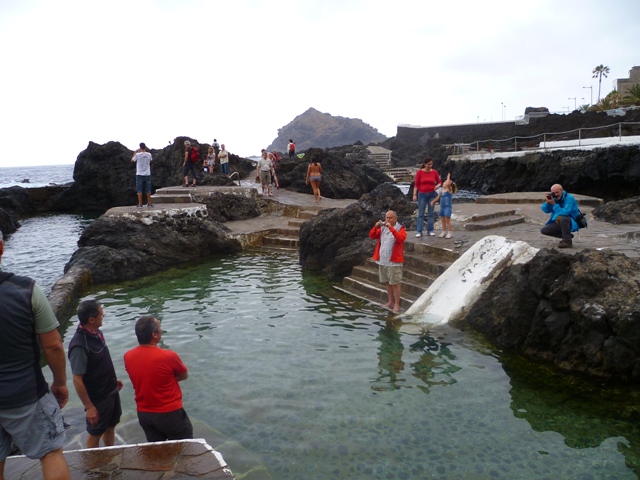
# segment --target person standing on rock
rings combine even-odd
[[[170,350],[161,349],[158,345],[161,339],[162,331],[160,322],[152,316],[143,316],[136,322],[135,331],[139,346],[124,353],[124,364],[134,388],[138,419],[148,441],[152,442],[193,438],[193,428],[190,420],[183,407],[182,392],[178,382],[188,379],[188,370],[177,354]]]
[[[217,139],[214,138],[212,146],[213,147],[216,158],[215,160],[217,161],[218,160],[218,156],[220,152],[221,149],[219,143],[218,145]]]
[[[268,158],[268,154],[267,150],[263,149],[262,152],[262,156],[257,165],[258,174],[262,187],[262,191],[263,195],[267,195],[267,191],[269,196],[274,196],[272,192],[272,187],[271,182],[272,174],[274,174],[272,161]]]
[[[435,236],[434,229],[434,206],[431,202],[437,197],[436,189],[441,186],[441,180],[437,171],[433,168],[433,159],[430,157],[423,157],[421,168],[417,171],[414,182],[413,200],[418,202],[417,232],[415,237],[422,237],[425,209],[428,209],[428,215],[427,234],[430,236]]]
[[[541,206],[542,211],[551,215],[549,220],[545,226],[541,228],[541,234],[561,238],[557,248],[568,248],[572,247],[573,232],[578,231],[579,227],[575,219],[580,213],[577,202],[573,196],[564,190],[562,186],[554,183]]]
[[[397,314],[400,310],[400,303],[401,285],[404,257],[404,243],[406,239],[406,232],[405,227],[400,224],[396,213],[390,210],[386,213],[384,222],[381,220],[376,223],[369,233],[370,238],[378,240],[374,252],[373,259],[376,260],[379,266],[379,278],[381,283],[385,283],[388,296],[388,302],[382,306],[391,309]]]
[[[123,386],[123,382],[117,378],[113,363],[103,335],[100,329],[102,325],[104,316],[103,308],[97,300],[85,300],[78,307],[79,325],[69,345],[69,359],[73,375],[73,382],[77,393],[85,408],[86,416],[86,428],[88,433],[87,448],[99,448],[101,438],[105,446],[113,446],[115,442],[115,426],[119,423],[122,412],[119,392]]]
[[[287,151],[289,158],[294,158],[296,153],[296,147],[292,139],[289,139],[289,142],[287,147]]]
[[[197,148],[195,147],[191,148],[191,142],[188,140],[184,142],[185,151],[183,165],[184,187],[189,187],[189,174],[190,172],[193,179],[192,187],[196,187],[196,172],[195,165],[197,162],[199,156],[192,150]]]
[[[229,173],[229,154],[226,148],[225,144],[221,144],[221,149],[217,155],[219,159],[220,163],[221,173],[228,175]]]
[[[146,144],[143,142],[139,144],[139,148],[135,153],[131,160],[131,162],[136,164],[136,188],[138,200],[137,208],[143,208],[142,200],[143,194],[146,193],[148,207],[153,207],[151,200],[151,170],[150,166],[152,162],[152,155],[147,150]]]
[[[311,184],[314,196],[314,202],[318,204],[321,200],[320,184],[322,176],[322,168],[316,157],[314,157],[308,167],[306,177],[306,184],[312,183]]]
[[[61,411],[68,401],[68,391],[66,383],[65,351],[58,329],[59,324],[45,294],[33,279],[0,271],[0,479],[4,478],[5,459],[9,456],[13,442],[29,459],[38,459],[41,464],[43,479],[69,480],[70,472],[62,451],[65,438],[65,433]],[[40,355],[41,349],[54,379],[49,387],[40,368]],[[0,230],[0,260],[4,252],[3,234]]]

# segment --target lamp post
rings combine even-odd
[[[502,101],[501,103],[501,117],[503,121],[505,120],[506,110],[505,112],[506,106]]]
[[[582,87],[583,89],[587,89],[586,88],[590,89],[591,93],[590,98],[590,106],[594,103],[592,102],[593,92],[593,87],[591,86],[587,86],[589,87]]]
[[[573,99],[574,101],[574,110],[577,110],[577,101],[576,97],[571,97],[567,98],[570,100]]]

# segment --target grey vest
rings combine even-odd
[[[35,282],[30,278],[7,274],[0,271],[0,281],[5,278],[0,284],[0,409],[13,408],[28,405],[35,402],[48,391],[48,386],[44,378],[40,365],[40,349],[35,331],[35,321],[32,310],[31,299]]]

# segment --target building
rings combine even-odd
[[[619,94],[623,97],[627,94],[628,90],[635,84],[640,84],[640,66],[634,66],[629,72],[629,78],[617,79],[617,90]]]

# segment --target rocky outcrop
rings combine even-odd
[[[312,270],[325,272],[331,279],[339,279],[350,274],[354,266],[359,265],[372,255],[375,242],[368,238],[369,231],[378,220],[383,219],[387,210],[394,210],[398,214],[400,222],[408,229],[414,228],[411,216],[415,209],[415,204],[407,200],[399,189],[392,184],[387,183],[377,186],[370,194],[363,195],[358,202],[343,209],[322,210],[315,218],[303,223],[300,229],[300,262],[303,267]]]
[[[258,195],[257,190],[235,187],[231,194],[219,191],[210,192],[203,194],[194,193],[193,196],[195,202],[206,205],[209,218],[217,222],[224,223],[228,221],[235,221],[258,217],[263,213],[267,211],[268,206],[262,197]]]
[[[19,226],[19,219],[22,215],[35,213],[36,208],[29,196],[27,189],[17,186],[0,189],[0,230],[6,235],[15,232]]]
[[[298,153],[311,148],[327,148],[353,144],[357,141],[366,144],[381,142],[388,138],[361,120],[331,115],[327,113],[323,113],[313,108],[309,109],[297,117],[291,122],[278,130],[278,137],[266,148],[270,151],[277,150],[285,153],[289,139],[293,139]]]
[[[157,212],[152,215],[144,212],[137,212],[130,214],[104,215],[95,220],[84,232],[78,242],[79,247],[65,267],[65,273],[74,267],[89,270],[94,283],[112,282],[138,278],[167,268],[171,266],[222,253],[233,253],[241,250],[239,242],[229,237],[227,228],[210,218],[205,207],[192,207],[188,212],[182,210]]]
[[[502,347],[512,349],[531,357],[551,362],[565,371],[640,382],[640,262],[618,253],[586,250],[573,255],[543,248],[528,264],[509,266],[495,279],[459,322],[471,326]]]
[[[103,212],[112,207],[136,204],[135,176],[136,168],[131,161],[133,152],[118,142],[109,142],[103,145],[90,142],[86,150],[80,153],[74,166],[74,182],[55,202],[52,208],[57,211],[94,211]],[[162,187],[179,185],[183,183],[184,140],[188,140],[199,149],[201,160],[196,169],[201,180],[210,185],[220,185],[229,184],[229,180],[217,174],[203,174],[202,169],[202,161],[206,156],[209,144],[199,144],[197,140],[186,137],[177,137],[172,144],[162,149],[150,149],[153,158],[152,169],[152,191]],[[230,154],[230,172],[238,171],[241,178],[245,178],[254,168],[252,161]]]
[[[303,159],[283,159],[278,162],[276,172],[280,187],[302,193],[312,193],[311,186],[305,184],[307,168],[312,159],[317,159],[322,166],[323,174],[320,189],[323,197],[338,199],[358,199],[364,194],[370,192],[377,186],[383,183],[392,181],[376,164],[369,162],[364,156],[347,156],[351,151],[351,147],[340,149],[311,149],[307,151]]]
[[[611,200],[640,195],[640,146],[634,145],[584,150],[556,151],[541,153],[532,153],[525,156],[482,160],[462,160],[448,161],[434,167],[442,174],[450,172],[458,187],[477,191],[483,194],[491,194],[524,191],[547,191],[554,183],[559,183],[569,192]]]
[[[611,201],[593,210],[592,213],[594,217],[607,222],[615,224],[633,224],[640,223],[640,197],[636,196],[628,199],[617,201]]]

